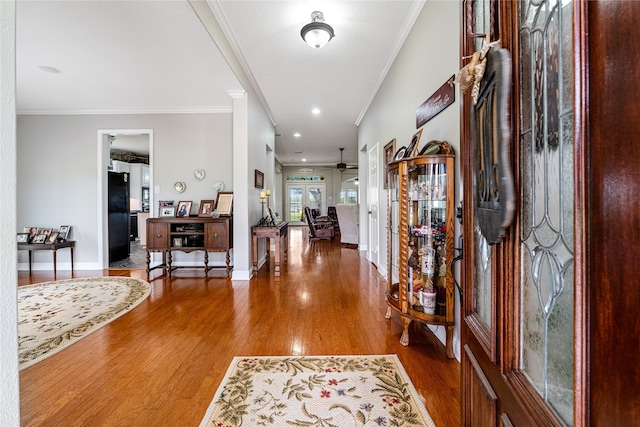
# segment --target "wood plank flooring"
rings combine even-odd
[[[198,426],[232,358],[244,355],[308,355],[397,354],[419,393],[424,397],[426,406],[438,426],[460,426],[459,362],[445,358],[444,346],[416,322],[412,323],[410,346],[400,346],[401,323],[397,314],[385,321],[385,283],[374,266],[354,249],[341,246],[338,240],[309,242],[304,228],[291,227],[288,260],[283,263],[281,278],[273,277],[273,255],[270,266],[263,266],[256,278],[246,282],[233,282],[221,272],[211,272],[215,277],[204,278],[202,270],[178,270],[171,279],[154,270],[149,280],[152,286],[151,296],[133,310],[57,354],[20,372],[21,418],[23,426]],[[77,271],[73,277],[128,276],[146,279],[145,270]],[[19,272],[19,285],[54,280],[51,273],[35,272],[31,278],[27,272]],[[58,271],[58,281],[70,277],[70,272]]]

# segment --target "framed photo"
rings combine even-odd
[[[30,234],[28,232],[24,232],[22,233],[17,233],[17,243],[29,243],[29,238]]]
[[[254,177],[255,181],[255,187],[261,189],[265,188],[264,187],[264,174],[258,170],[256,168]]]
[[[52,231],[49,235],[46,241],[47,244],[52,244],[56,243],[59,235],[59,232],[55,231]]]
[[[180,237],[176,237],[178,238],[173,238],[173,247],[182,247],[182,238]]]
[[[405,158],[413,157],[417,154],[417,150],[419,145],[419,143],[423,129],[421,129],[413,135],[410,145],[408,146],[405,154]]]
[[[174,206],[166,206],[162,207],[161,205],[160,210],[160,217],[175,217],[176,211],[176,207]]]
[[[388,174],[388,164],[394,161],[395,152],[395,144],[396,140],[394,137],[391,141],[384,146],[384,157],[385,161],[384,170],[384,184],[383,189],[389,189]]]
[[[216,209],[219,214],[223,216],[228,216],[232,215],[233,211],[233,192],[218,192],[216,204],[217,208]]]
[[[162,208],[167,207],[173,207],[174,205],[174,201],[172,200],[160,200],[158,203],[159,210],[158,211],[158,215],[160,216],[164,216],[166,215],[162,215]],[[171,216],[175,216],[175,211],[174,214]]]
[[[22,232],[29,233],[29,237],[28,241],[32,243],[35,237],[38,233],[38,227],[25,227]]]
[[[201,200],[200,205],[200,207],[198,217],[211,217],[214,209],[214,201],[212,200]]]
[[[70,236],[71,226],[65,225],[63,225],[59,227],[58,234],[59,232],[58,237],[66,241],[67,240],[68,240]]]
[[[39,234],[35,236],[32,243],[39,244],[43,244],[45,243],[47,239],[47,235],[45,234]]]
[[[39,228],[38,233],[38,235],[45,235],[47,239],[51,233],[54,231],[50,228]],[[44,243],[43,241],[42,243]]]
[[[192,203],[192,201],[179,201],[178,204],[177,208],[176,217],[188,217],[190,214]]]

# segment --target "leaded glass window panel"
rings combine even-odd
[[[540,0],[523,0],[520,4],[520,27],[521,171],[522,182],[521,225],[521,314],[520,370],[529,378],[531,384],[567,425],[573,425],[574,307],[574,253],[573,230],[574,223],[573,138],[572,1]]]
[[[477,315],[478,319],[488,330],[492,330],[492,310],[493,306],[491,297],[493,288],[492,279],[491,247],[486,240],[477,224],[477,220],[474,215],[474,237],[473,242],[475,254],[474,259],[475,261],[473,291],[473,310]],[[491,0],[477,0],[472,2],[473,28],[473,33],[479,35],[490,34],[492,25],[491,10],[495,6]],[[485,37],[476,37],[473,41],[474,52],[482,49],[485,42]]]

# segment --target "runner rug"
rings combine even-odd
[[[435,426],[422,401],[396,355],[377,355],[373,356],[345,356],[259,357],[235,357],[213,399],[200,426],[230,427],[247,426],[316,426],[320,427],[383,426]]]
[[[128,277],[99,277],[71,279],[18,287],[18,317],[19,357],[20,371],[60,351],[134,308],[150,295],[150,286],[148,282]]]

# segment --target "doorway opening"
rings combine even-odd
[[[146,268],[146,219],[150,216],[153,203],[153,172],[153,131],[149,129],[111,129],[107,130],[98,130],[99,209],[101,218],[99,224],[101,229],[98,235],[99,258],[103,268]]]
[[[317,216],[321,216],[326,215],[326,202],[325,197],[326,187],[326,183],[286,183],[286,204],[287,208],[286,217],[291,225],[304,225],[305,220],[303,214],[304,210],[304,206],[308,206]]]

